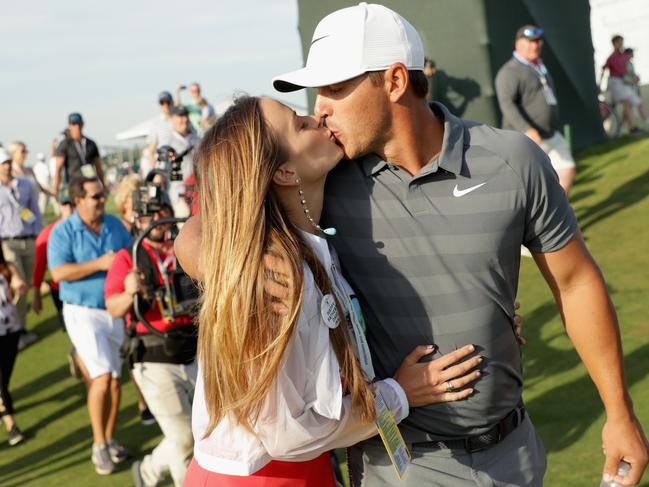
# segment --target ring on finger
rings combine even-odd
[[[446,386],[447,392],[452,392],[456,389],[455,388],[453,384],[450,380],[446,382]]]

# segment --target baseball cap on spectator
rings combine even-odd
[[[532,24],[528,24],[521,27],[517,30],[515,39],[525,38],[531,40],[542,38],[544,34],[544,30]]]
[[[82,117],[80,113],[74,112],[75,113],[71,113],[68,117],[68,123],[72,125],[83,125],[84,122]]]
[[[12,157],[10,153],[5,149],[1,147],[0,148],[0,164],[12,161]]]
[[[181,116],[188,116],[188,111],[185,106],[179,105],[177,106],[176,106],[171,109],[171,113],[172,115]]]
[[[367,72],[385,70],[395,63],[400,62],[409,70],[424,70],[424,52],[421,38],[413,26],[399,14],[381,5],[362,3],[356,6],[340,9],[330,14],[320,21],[314,32],[305,68],[274,77],[273,82],[275,89],[281,92],[290,92],[306,87],[319,87],[346,81]]]
[[[44,162],[46,158],[45,159],[45,154],[41,152],[38,152],[36,156],[36,158],[38,161],[42,161]]]
[[[165,102],[169,103],[173,103],[173,98],[170,92],[166,91],[163,91],[159,93],[158,98],[158,102],[161,103]]]
[[[61,204],[72,204],[72,200],[68,187],[64,187],[59,191],[58,196],[58,202]]]

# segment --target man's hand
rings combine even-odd
[[[542,140],[539,133],[536,129],[531,127],[525,131],[525,135],[529,137],[531,139],[538,145],[540,145]]]
[[[272,299],[272,303],[271,308],[273,312],[281,316],[288,314],[288,308],[286,305],[286,300],[289,295],[289,290],[288,281],[290,274],[290,266],[283,258],[271,253],[265,253],[263,259],[266,275],[264,286],[266,293],[270,295]]]
[[[462,389],[468,384],[480,378],[480,371],[474,370],[482,361],[482,357],[474,356],[460,363],[460,361],[473,353],[476,348],[472,345],[468,345],[429,362],[420,363],[419,360],[426,355],[433,353],[436,349],[435,345],[416,347],[404,360],[393,377],[405,391],[410,406],[415,407],[438,403],[456,401],[467,397],[473,393],[474,389],[470,387]]]
[[[32,293],[32,301],[31,305],[32,309],[36,315],[39,315],[42,310],[42,299],[40,290],[38,287],[34,287]]]
[[[103,270],[105,271],[109,270],[116,255],[114,251],[109,251],[97,259],[97,263],[99,270]]]
[[[133,296],[141,290],[142,284],[141,277],[136,269],[132,269],[127,275],[124,281],[125,292],[132,296]]]
[[[649,443],[637,419],[633,418],[624,420],[607,420],[602,433],[603,449],[606,456],[603,477],[615,481],[618,485],[630,486],[638,484],[648,463],[649,457]],[[617,477],[617,471],[620,460],[630,464],[630,473],[625,477]]]

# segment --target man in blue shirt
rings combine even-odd
[[[104,297],[104,284],[107,271],[110,267],[117,251],[130,245],[131,241],[130,235],[117,217],[106,215],[104,209],[106,196],[103,186],[97,178],[79,177],[70,183],[70,195],[75,204],[76,210],[70,217],[55,226],[48,242],[48,263],[53,279],[60,282],[60,298],[64,303],[63,312],[66,328],[78,355],[86,366],[90,379],[88,386],[88,406],[93,434],[92,460],[99,475],[106,475],[115,471],[115,464],[127,459],[128,452],[112,438],[120,400],[120,387],[121,359],[119,351],[124,335],[122,320],[113,320],[105,308]]]
[[[12,172],[12,156],[4,149],[0,147],[0,237],[4,254],[7,260],[15,264],[24,279],[31,279],[33,270],[35,249],[35,238],[41,228],[41,215],[38,205],[38,196],[31,181],[21,177],[13,177]],[[20,296],[16,304],[19,319],[24,329],[28,308],[27,294]],[[22,349],[37,338],[34,333],[23,333],[20,338],[18,349]]]

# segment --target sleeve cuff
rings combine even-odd
[[[389,406],[394,416],[395,421],[399,423],[409,415],[409,405],[407,397],[403,389],[395,379],[388,378],[380,381],[383,390],[389,389],[389,392],[385,391],[390,397]]]

